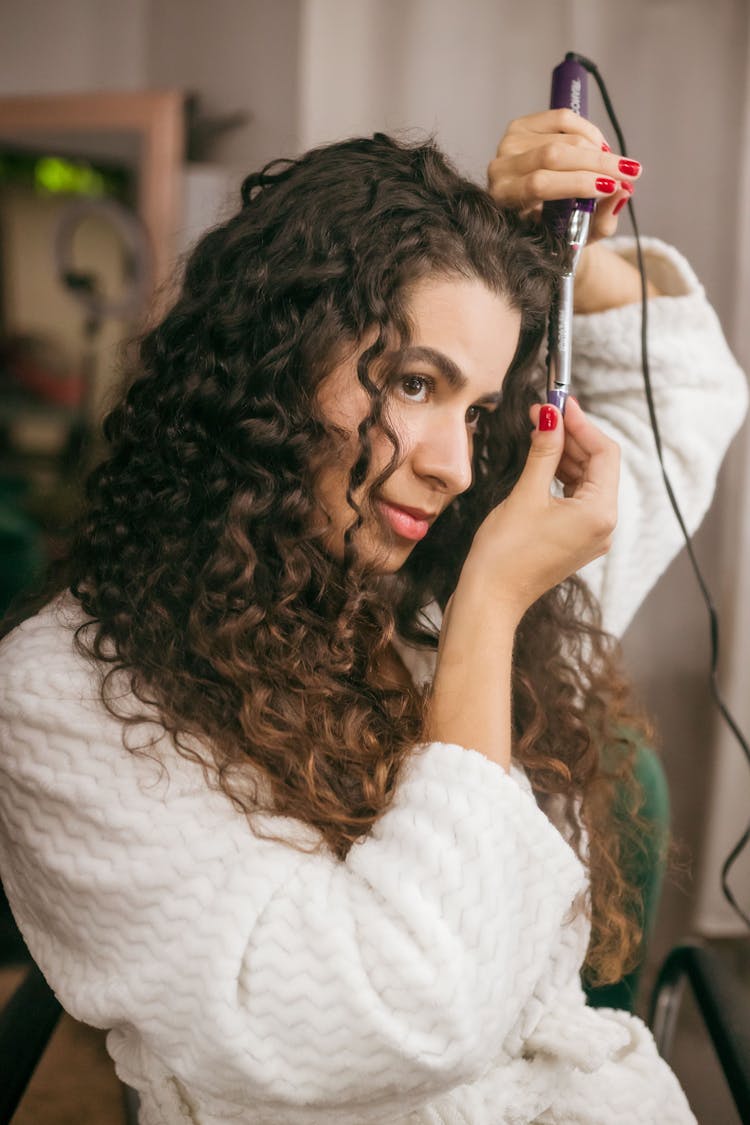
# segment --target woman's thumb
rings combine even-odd
[[[548,492],[556,473],[564,449],[564,424],[562,415],[556,407],[546,404],[539,407],[532,407],[532,421],[538,410],[535,428],[532,434],[531,444],[526,464],[519,482],[534,488],[541,488]]]

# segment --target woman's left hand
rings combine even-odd
[[[640,163],[611,152],[602,133],[593,123],[568,109],[557,109],[517,118],[509,124],[488,167],[488,191],[500,205],[519,209],[523,215],[540,214],[545,201],[575,198],[591,198],[597,201],[589,235],[589,242],[613,235],[617,228],[619,212],[633,193],[633,187],[641,172]]]
[[[587,245],[579,261],[575,282],[575,312],[593,313],[639,301],[641,297],[640,275],[633,265],[601,244],[601,240],[616,233],[620,212],[634,192],[634,185],[642,173],[639,163],[611,152],[600,130],[591,122],[568,109],[557,109],[522,117],[510,123],[488,168],[488,191],[500,205],[518,209],[524,215],[541,217],[543,204],[548,201],[577,198],[593,198],[598,202],[592,218]],[[659,290],[649,281],[648,296],[659,296]]]

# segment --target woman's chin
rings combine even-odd
[[[416,542],[397,535],[378,521],[375,530],[370,526],[364,526],[354,538],[358,564],[373,573],[383,575],[395,574],[402,568],[416,546]],[[342,562],[344,555],[344,540],[343,531],[328,536],[326,550],[330,556]]]
[[[384,575],[395,574],[401,569],[411,554],[416,544],[412,541],[406,540],[391,534],[381,535],[374,537],[368,534],[364,536],[361,543],[357,544],[359,561],[377,574]]]

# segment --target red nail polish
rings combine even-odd
[[[551,431],[555,429],[557,424],[557,411],[551,405],[546,405],[541,408],[539,419],[539,423],[538,427],[540,431]]]
[[[619,160],[618,167],[619,171],[623,174],[631,176],[637,176],[642,168],[639,162],[624,158]]]
[[[614,192],[616,188],[616,184],[615,180],[607,177],[598,177],[595,182],[595,186],[597,190],[603,193],[610,194]]]
[[[623,208],[628,201],[628,197],[625,197],[618,202],[613,209],[612,214],[613,216],[617,216]]]
[[[626,191],[628,194],[632,195],[635,189],[634,186],[627,181],[622,181],[620,185],[621,189]]]
[[[605,142],[602,142],[601,147],[602,151],[609,153],[611,150],[610,146]]]

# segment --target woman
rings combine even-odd
[[[553,267],[540,229],[516,214],[554,196],[597,195],[601,233],[639,172],[623,173],[593,126],[564,114],[543,114],[512,125],[489,172],[492,197],[459,177],[431,145],[407,147],[382,136],[321,149],[246,179],[241,211],[195,248],[175,307],[142,343],[140,372],[105,424],[111,452],[93,475],[65,594],[5,639],[0,868],[13,909],[33,955],[73,1016],[105,1029],[119,1075],[140,1092],[142,1122],[352,1123],[694,1121],[680,1088],[637,1018],[586,1008],[578,973],[616,980],[639,940],[619,848],[638,826],[613,824],[612,784],[631,785],[628,696],[591,594],[576,572],[586,564],[610,629],[621,629],[679,544],[662,520],[627,322],[637,287],[625,260],[595,248],[582,276],[581,301],[610,309],[578,321],[577,386],[605,420],[599,426],[572,400],[564,418],[538,401],[532,367],[543,333]],[[655,300],[654,378],[691,524],[704,514],[722,453],[745,408],[744,383],[686,264],[654,243],[655,286],[684,295]],[[608,430],[623,434],[625,526],[615,537],[619,450]]]

